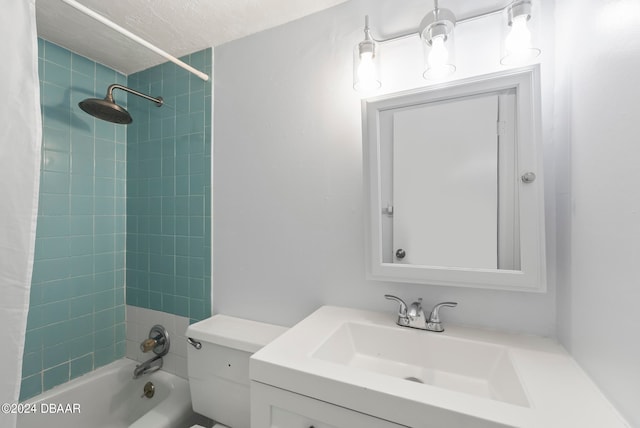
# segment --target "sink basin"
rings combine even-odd
[[[311,357],[353,368],[455,391],[476,396],[521,406],[529,407],[529,403],[506,347],[487,343],[450,337],[434,333],[411,329],[388,328],[380,325],[345,322],[339,327],[312,353]]]
[[[448,427],[503,428],[629,427],[570,355],[554,339],[459,326],[447,323],[445,333],[436,333],[396,326],[396,314],[330,306],[323,306],[252,356],[250,366],[251,385],[267,385],[407,427],[418,428]],[[335,421],[330,426],[355,426]]]

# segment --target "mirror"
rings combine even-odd
[[[540,142],[539,71],[536,67],[478,77],[422,90],[363,100],[365,183],[367,202],[367,275],[371,279],[431,284],[544,292],[546,285],[542,168]]]

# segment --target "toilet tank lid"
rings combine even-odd
[[[187,336],[196,340],[215,344],[247,352],[254,353],[275,339],[287,330],[285,327],[254,321],[218,314],[189,326],[186,333]]]

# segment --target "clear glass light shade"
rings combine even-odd
[[[448,35],[438,35],[433,37],[430,41],[423,41],[425,52],[425,70],[422,76],[428,80],[438,80],[446,78],[450,76],[455,72],[456,68],[454,61],[454,47],[452,33]]]
[[[371,49],[363,48],[361,43],[355,47],[354,52],[353,73],[353,87],[356,91],[364,93],[375,91],[381,87],[379,60],[379,53],[374,44]]]
[[[530,16],[526,14],[523,14],[518,16],[514,16],[511,20],[510,25],[505,28],[507,33],[504,38],[503,47],[503,53],[501,61],[502,65],[519,65],[528,63],[540,55],[541,50],[533,46],[531,32],[528,23]]]

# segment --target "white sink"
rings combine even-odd
[[[517,405],[528,406],[529,404],[506,347],[463,339],[459,339],[413,329],[386,328],[382,326],[350,322],[345,322],[313,353],[312,357],[330,362],[394,377]]]
[[[251,356],[250,375],[252,383],[265,384],[401,425],[414,428],[451,427],[496,428],[564,428],[568,427],[601,428],[629,428],[593,383],[564,349],[551,339],[456,326],[445,322],[445,332],[437,333],[396,326],[395,320],[398,315],[329,306],[324,306]]]

